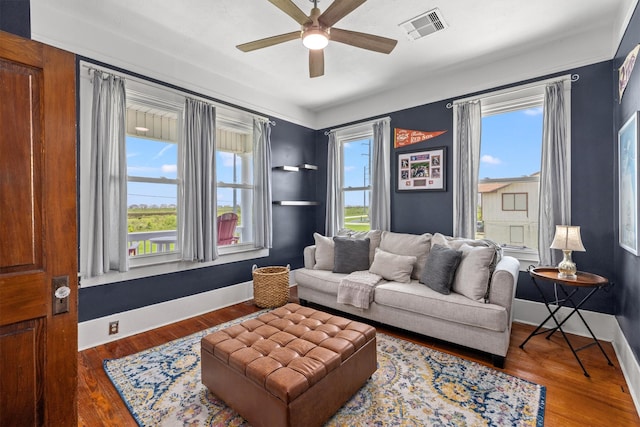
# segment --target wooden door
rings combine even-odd
[[[76,204],[75,59],[73,54],[0,31],[0,426],[77,426],[77,263]],[[54,298],[54,288],[67,284],[70,291],[68,298]],[[54,315],[54,308],[63,313]]]

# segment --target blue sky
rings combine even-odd
[[[482,119],[481,153],[481,163],[479,171],[479,178],[495,178],[518,177],[525,175],[530,175],[540,170],[540,158],[542,138],[542,107],[489,116]]]

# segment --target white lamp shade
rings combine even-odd
[[[581,240],[580,226],[556,225],[556,230],[553,242],[550,247],[552,249],[556,249],[576,251],[586,251]]]
[[[328,37],[326,32],[320,29],[309,29],[304,33],[303,40],[303,45],[309,49],[315,50],[322,49],[328,45]]]

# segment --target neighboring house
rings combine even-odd
[[[500,244],[521,248],[521,247],[537,249],[538,245],[538,216],[539,172],[530,176],[512,178],[486,179],[480,180],[478,186],[479,200],[478,233]]]

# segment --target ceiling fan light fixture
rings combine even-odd
[[[309,49],[314,50],[322,49],[328,45],[329,38],[327,32],[321,29],[317,28],[313,28],[305,31],[302,39],[303,45]]]

